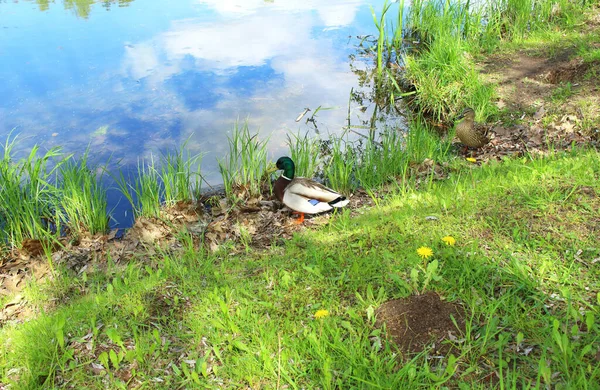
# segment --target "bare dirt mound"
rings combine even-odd
[[[399,346],[400,350],[406,353],[415,353],[423,351],[427,347],[431,345],[433,353],[446,354],[452,349],[452,344],[443,341],[457,341],[465,331],[464,318],[464,312],[462,308],[454,303],[444,301],[435,293],[429,292],[423,295],[410,296],[406,298],[389,301],[380,306],[377,312],[377,327],[385,324],[389,337]]]
[[[594,66],[594,63],[585,63],[580,57],[564,63],[560,64],[555,68],[542,75],[546,81],[552,84],[558,84],[564,82],[574,82],[583,79],[588,70]]]

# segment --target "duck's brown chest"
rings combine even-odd
[[[275,195],[278,200],[282,202],[283,200],[283,195],[286,188],[291,181],[291,180],[288,179],[281,176],[275,181],[273,190]]]

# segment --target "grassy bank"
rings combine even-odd
[[[3,383],[17,382],[14,388],[73,386],[77,388],[183,388],[427,388],[438,385],[453,388],[596,388],[600,378],[597,360],[599,331],[600,277],[595,264],[600,256],[597,239],[600,184],[600,157],[596,151],[575,151],[545,158],[516,160],[475,169],[469,164],[456,169],[447,181],[431,184],[428,190],[389,195],[379,206],[359,216],[344,210],[322,229],[302,232],[284,245],[262,252],[230,256],[231,247],[213,254],[195,247],[185,232],[180,235],[181,252],[134,258],[125,267],[109,262],[78,275],[63,272],[49,285],[32,285],[25,291],[41,309],[49,300],[58,300],[55,310],[39,312],[30,322],[1,329],[0,373]],[[449,352],[429,360],[424,353],[413,356],[401,353],[375,324],[374,310],[386,300],[434,291],[449,301],[455,302],[464,310],[465,333],[457,332]],[[433,256],[425,260],[415,252],[421,246],[432,248]],[[445,245],[443,236],[455,237],[455,245]],[[440,265],[434,272],[428,265],[435,261]],[[428,267],[430,281],[425,285]]]
[[[479,120],[496,119],[502,114],[494,102],[498,98],[494,83],[490,83],[481,73],[480,60],[493,53],[513,51],[533,46],[542,51],[550,54],[572,45],[577,45],[579,56],[590,62],[598,60],[598,47],[592,43],[598,39],[587,22],[594,13],[594,2],[585,0],[511,0],[486,2],[431,0],[412,1],[407,7],[401,0],[395,25],[385,27],[383,14],[375,21],[379,31],[379,39],[372,50],[376,54],[375,77],[379,97],[386,88],[390,97],[388,103],[394,104],[400,95],[413,111],[431,119],[445,130],[465,107],[473,107]],[[386,6],[383,12],[390,16],[392,7]],[[395,64],[400,67],[400,71],[396,71],[388,64]]]
[[[107,199],[107,187],[103,177],[112,174],[116,186],[132,206],[136,216],[161,217],[161,208],[181,202],[191,202],[199,196],[201,184],[201,175],[200,171],[201,155],[189,155],[185,150],[185,142],[179,150],[164,153],[155,161],[154,157],[139,162],[137,174],[133,177],[125,176],[119,171],[108,173],[104,165],[94,164],[89,161],[89,151],[85,151],[81,156],[61,153],[60,148],[54,148],[42,154],[37,144],[25,158],[14,159],[14,150],[18,143],[18,136],[9,136],[4,144],[0,164],[0,254],[13,250],[26,249],[27,244],[36,241],[43,251],[49,253],[69,241],[88,236],[108,234],[110,217]]]
[[[103,176],[109,176],[131,206],[136,217],[166,219],[164,209],[181,204],[195,203],[200,197],[203,182],[201,168],[202,155],[192,155],[187,152],[185,142],[178,150],[164,152],[158,156],[139,161],[137,169],[127,176],[118,169],[108,171],[105,166],[90,163],[87,151],[80,157],[62,154],[58,147],[42,154],[36,145],[25,159],[16,160],[13,156],[18,137],[9,137],[6,141],[0,163],[0,223],[0,253],[15,250],[28,251],[27,246],[33,241],[48,253],[70,241],[108,233],[110,216],[107,201],[107,186],[103,184]],[[450,144],[427,132],[420,121],[411,124],[411,130],[406,136],[391,129],[381,134],[380,138],[357,142],[350,141],[347,136],[333,136],[325,142],[300,135],[288,138],[290,153],[298,163],[299,173],[321,176],[327,184],[348,195],[360,187],[372,191],[399,176],[407,176],[407,185],[414,184],[414,179],[408,178],[409,166],[426,158],[440,162],[450,159]],[[271,196],[269,168],[274,164],[267,159],[267,139],[259,139],[258,132],[251,132],[246,123],[234,126],[229,142],[230,150],[225,159],[218,161],[224,184],[224,193],[230,207],[242,206],[251,199]]]

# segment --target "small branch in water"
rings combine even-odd
[[[358,135],[367,139],[377,145],[381,147],[383,147],[383,144],[374,140],[375,139],[370,139],[372,138],[368,136],[358,132],[350,128],[346,128],[346,130],[350,131]]]
[[[204,175],[198,174],[204,183],[209,187],[210,187],[211,190],[215,191],[215,188],[209,184],[207,180],[202,176]]]

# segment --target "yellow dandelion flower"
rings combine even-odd
[[[456,242],[456,239],[454,237],[450,236],[446,236],[442,238],[442,242],[443,240],[447,245],[452,246],[454,246]]]
[[[417,249],[417,253],[421,258],[426,259],[432,256],[433,256],[433,252],[431,248],[422,246],[423,247],[421,247]]]
[[[471,157],[467,157],[469,158],[466,158],[466,161],[473,163],[476,163],[477,162],[476,158]]]
[[[327,310],[321,309],[316,312],[314,316],[316,320],[317,319],[321,319],[326,317],[329,316],[329,311]]]

